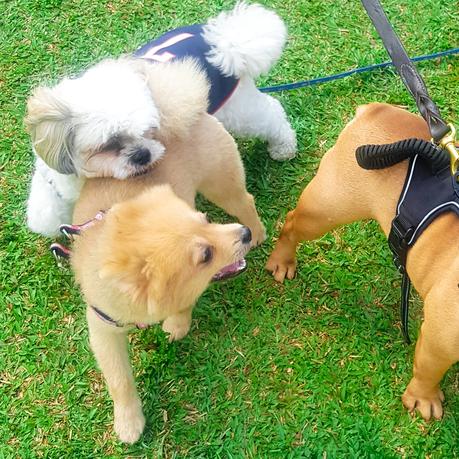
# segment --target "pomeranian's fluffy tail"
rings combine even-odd
[[[216,18],[210,19],[204,28],[204,39],[211,46],[211,50],[207,55],[207,60],[225,75],[240,78],[246,75],[255,78],[268,71],[281,54],[287,37],[286,26],[277,14],[257,4],[247,4],[240,1],[232,11],[220,13]]]

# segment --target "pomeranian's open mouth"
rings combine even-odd
[[[235,277],[243,272],[247,268],[247,264],[244,258],[236,262],[226,266],[223,268],[216,274],[212,277],[212,281],[219,281]]]

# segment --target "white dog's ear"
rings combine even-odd
[[[31,136],[33,146],[36,152],[45,162],[48,166],[62,174],[72,174],[76,173],[73,158],[72,146],[73,140],[73,116],[71,111],[67,104],[60,99],[52,88],[42,87],[37,87],[29,99],[27,105],[27,114],[24,120],[28,131]]]

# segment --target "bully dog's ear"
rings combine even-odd
[[[73,160],[72,146],[73,142],[73,117],[72,112],[66,103],[59,99],[55,92],[52,88],[42,87],[37,87],[29,99],[27,105],[27,114],[24,120],[28,131],[31,136],[33,146],[36,152],[45,162],[48,166],[62,174],[75,174],[76,171]]]

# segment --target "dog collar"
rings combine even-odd
[[[98,308],[92,305],[90,305],[90,306],[97,316],[100,319],[107,324],[113,326],[120,328],[122,328],[128,326],[134,326],[138,329],[145,329],[149,327],[149,324],[142,323],[134,324],[136,323],[131,323],[123,324],[115,320],[105,313]]]

